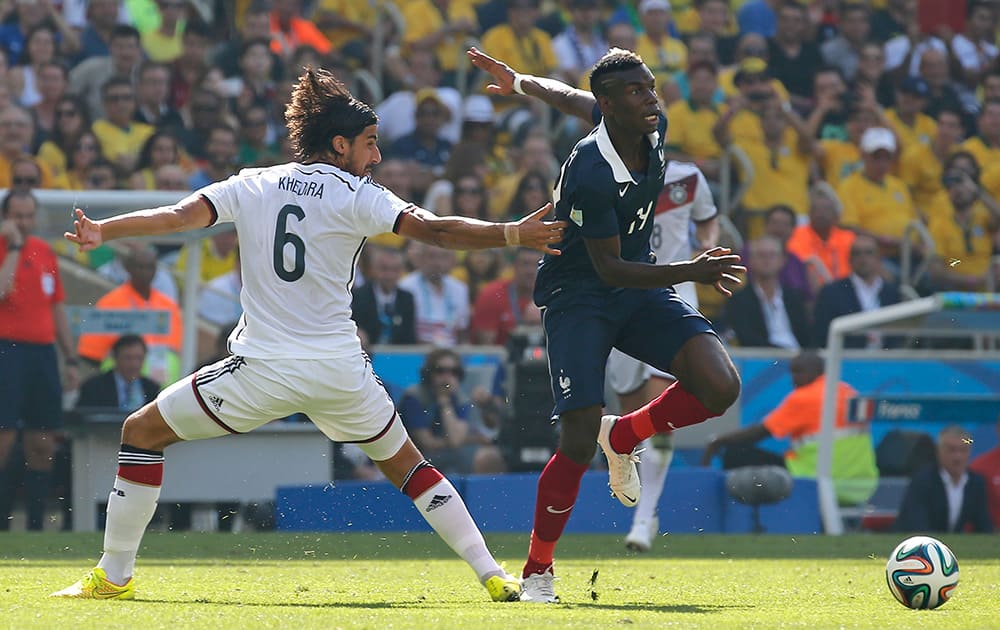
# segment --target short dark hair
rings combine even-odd
[[[994,5],[988,0],[970,0],[966,6],[966,19],[970,18],[977,9],[984,8],[994,11]]]
[[[206,141],[210,140],[213,133],[220,131],[230,134],[234,140],[239,140],[239,133],[230,125],[222,123],[218,123],[210,126],[205,132],[205,137]]]
[[[354,97],[343,83],[327,70],[308,67],[300,77],[285,112],[291,148],[296,159],[307,160],[330,150],[333,137],[342,136],[352,141],[368,127],[377,124],[378,117],[370,106]]]
[[[602,95],[609,96],[609,89],[610,75],[642,66],[644,62],[638,54],[632,51],[619,48],[612,48],[596,63],[590,74],[591,91],[595,96]]]
[[[142,38],[139,32],[134,26],[124,24],[119,24],[113,28],[109,37],[109,44],[120,38],[132,38],[138,41]]]
[[[797,220],[796,212],[790,206],[783,204],[776,204],[767,209],[764,216],[765,218],[765,222],[770,219],[774,215],[780,213],[784,213],[789,216],[794,226]]]
[[[123,334],[114,343],[111,348],[111,352],[112,356],[116,357],[122,349],[136,345],[142,346],[143,350],[147,351],[147,344],[141,336],[134,334]]]
[[[215,34],[210,26],[200,19],[190,21],[186,24],[184,32],[184,37],[191,35],[211,40],[215,37]]]
[[[111,89],[117,87],[127,87],[134,95],[134,88],[131,81],[127,78],[123,77],[112,77],[105,82],[101,87],[101,94],[102,98],[105,98]]]
[[[168,76],[173,74],[170,66],[164,63],[146,59],[140,65],[137,74],[138,79],[141,80],[150,70],[162,69],[167,71]]]
[[[977,158],[971,153],[967,151],[956,151],[947,157],[942,166],[942,173],[945,173],[953,167],[958,160],[967,160],[973,167],[973,171],[970,175],[973,181],[978,184],[981,176],[981,166],[978,162]]]
[[[16,198],[25,198],[29,199],[34,203],[36,208],[39,206],[36,198],[31,192],[27,191],[9,190],[0,203],[0,216],[6,217],[9,211],[11,201]]]
[[[270,41],[264,38],[252,38],[240,44],[238,57],[241,59],[245,56],[250,49],[256,46],[263,46],[270,53]]]

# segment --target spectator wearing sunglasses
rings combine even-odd
[[[440,470],[452,473],[465,474],[473,472],[478,451],[483,448],[492,448],[492,438],[482,422],[480,413],[462,387],[465,370],[460,356],[450,349],[440,348],[429,352],[420,371],[420,381],[406,390],[400,401],[399,412],[407,428],[419,448]]]

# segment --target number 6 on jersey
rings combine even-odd
[[[287,231],[287,226],[289,215],[296,217],[300,221],[305,219],[305,213],[300,206],[292,204],[284,205],[277,215],[276,228],[273,251],[273,266],[278,277],[287,282],[293,282],[301,278],[305,270],[305,243],[300,237],[293,233]],[[290,244],[294,251],[294,265],[290,270],[285,267],[284,251],[286,246]]]

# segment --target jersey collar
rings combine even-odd
[[[614,177],[617,183],[624,183],[628,182],[637,184],[630,172],[617,152],[612,142],[603,117],[602,118],[597,129],[597,146],[602,156],[611,168]],[[646,136],[650,141],[652,147],[657,147],[659,143],[659,135],[658,131],[654,131]]]

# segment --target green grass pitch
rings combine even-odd
[[[212,534],[148,533],[139,558],[136,602],[49,600],[46,595],[72,583],[96,562],[101,544],[100,534],[0,533],[0,628],[126,628],[148,630],[156,628],[281,628],[285,630],[316,628],[459,628],[466,630],[527,627],[564,628],[880,628],[1000,629],[1000,536],[942,536],[958,557],[962,580],[952,600],[936,611],[910,611],[897,604],[884,583],[884,559],[903,536],[853,535],[838,537],[771,535],[756,536],[670,535],[660,538],[651,554],[637,555],[625,551],[618,536],[569,535],[559,544],[557,571],[561,605],[498,604],[491,602],[470,571],[437,537],[427,534],[377,533],[355,534]],[[522,563],[527,535],[487,535],[496,556],[516,571]]]

